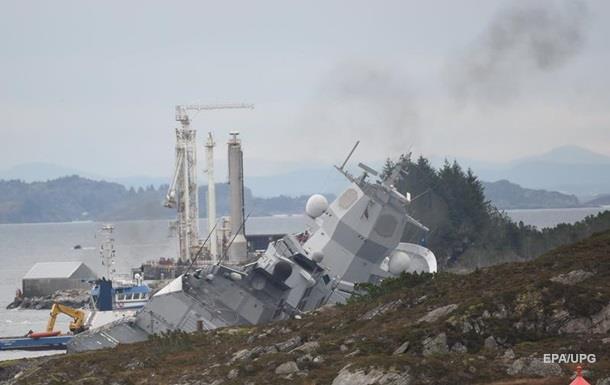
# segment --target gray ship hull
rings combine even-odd
[[[68,345],[68,352],[74,352],[114,347],[118,344],[142,341],[150,335],[178,330],[192,332],[202,329],[208,330],[229,326],[258,324],[286,319],[329,303],[344,302],[352,293],[357,282],[377,283],[388,277],[396,276],[404,271],[436,272],[436,259],[431,251],[419,245],[400,243],[406,224],[411,224],[428,230],[405,212],[411,199],[395,190],[392,183],[399,173],[395,172],[386,180],[373,183],[366,181],[367,174],[357,178],[338,168],[353,183],[330,205],[320,196],[316,197],[313,210],[309,201],[306,211],[313,220],[313,226],[303,233],[286,236],[269,244],[266,252],[255,261],[242,266],[211,265],[182,275],[153,296],[149,302],[130,320],[114,323],[76,336]]]

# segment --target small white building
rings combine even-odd
[[[85,289],[91,286],[88,281],[97,279],[96,273],[85,264],[77,261],[78,262],[44,262],[36,263],[26,274],[22,280],[22,290],[25,297],[45,296],[50,295],[59,290],[74,289]]]

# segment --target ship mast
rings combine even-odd
[[[104,266],[105,274],[105,279],[112,281],[114,277],[114,273],[116,272],[115,265],[115,261],[116,251],[114,247],[114,240],[113,236],[114,226],[110,224],[106,224],[101,227],[100,232],[103,233],[103,238],[99,250],[102,261],[102,265]]]

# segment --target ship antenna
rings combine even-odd
[[[346,158],[342,164],[339,168],[340,172],[344,170],[344,168],[351,157],[358,146],[360,142],[358,139]]]

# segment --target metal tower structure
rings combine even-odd
[[[202,111],[207,110],[253,108],[250,104],[223,104],[213,105],[189,104],[176,106],[176,121],[180,122],[180,127],[176,128],[176,158],[174,175],[168,191],[164,206],[177,209],[177,228],[179,243],[179,252],[178,257],[181,262],[191,261],[200,246],[198,219],[199,213],[197,174],[196,130],[190,127],[191,119],[188,115],[189,111]]]
[[[210,235],[210,254],[211,264],[216,264],[218,257],[218,250],[217,252],[218,243],[216,227],[216,197],[215,190],[214,167],[214,151],[215,143],[211,132],[209,132],[207,141],[205,145],[206,150],[207,162],[208,187],[207,202],[208,226],[208,232]]]
[[[231,234],[232,240],[228,252],[228,263],[235,264],[239,264],[247,261],[247,241],[245,235],[244,191],[243,158],[243,154],[239,132],[233,131],[229,133],[231,137],[228,142],[228,170],[230,197],[231,229]]]
[[[108,280],[112,281],[114,277],[114,273],[116,272],[115,262],[116,251],[114,247],[114,240],[113,236],[114,226],[110,224],[106,224],[99,230],[103,235],[103,237],[100,244],[99,251],[105,273],[104,277]]]

